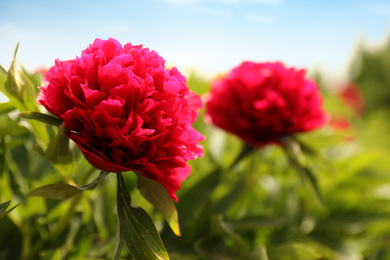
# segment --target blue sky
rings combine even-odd
[[[15,0],[0,0],[0,63],[5,69],[9,67],[16,44],[20,41],[18,59],[27,69],[32,70],[42,66],[52,66],[56,58],[63,59],[72,59],[97,38],[114,37],[122,43],[142,44],[146,47],[155,50],[166,59],[169,66],[176,66],[184,72],[193,69],[210,76],[223,72],[237,65],[244,60],[262,61],[271,60],[282,60],[288,65],[321,70],[333,75],[341,76],[345,74],[348,63],[359,41],[364,41],[371,45],[378,45],[390,36],[390,0],[330,0],[326,1],[314,0],[117,0],[111,1],[93,0],[43,0],[39,1]]]

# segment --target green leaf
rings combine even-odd
[[[32,119],[37,120],[41,122],[55,126],[58,126],[62,124],[63,122],[62,120],[56,117],[51,115],[45,114],[38,112],[31,111],[28,111],[20,113],[20,116],[27,119]]]
[[[181,236],[179,223],[178,220],[178,214],[174,203],[165,187],[159,183],[148,178],[141,174],[137,173],[138,183],[137,187],[143,197],[156,207],[162,214],[165,219],[168,223],[172,230],[177,236]]]
[[[33,150],[37,152],[41,155],[43,153],[43,157],[52,162],[54,166],[62,175],[67,176],[68,174],[73,172],[74,168],[74,160],[73,155],[69,147],[69,139],[65,133],[65,127],[61,124],[58,129],[58,133],[49,143],[47,149],[43,152],[43,148],[38,145],[34,145]]]
[[[210,222],[209,234],[205,237],[196,241],[194,247],[196,251],[210,259],[247,259],[247,250],[244,239],[239,235],[234,232],[229,225],[229,224],[223,221],[222,216],[218,215],[213,217]],[[226,241],[227,236],[231,239],[233,243],[229,246]]]
[[[301,148],[302,152],[315,158],[321,163],[331,172],[335,172],[335,170],[333,166],[328,160],[317,151],[316,150],[300,140],[296,138],[296,140],[299,144]]]
[[[233,163],[231,165],[228,170],[232,170],[240,161],[249,155],[257,150],[257,148],[249,145],[245,143],[244,143],[240,152]]]
[[[181,196],[180,201],[178,205],[178,211],[180,215],[181,223],[183,225],[192,221],[196,211],[203,206],[204,203],[220,182],[222,174],[222,169],[218,167],[212,172],[207,175],[192,187],[185,193]]]
[[[13,136],[13,137],[17,136],[21,136],[28,133],[29,132],[27,128],[18,124],[19,123],[14,121],[9,123],[4,127],[1,127],[0,134],[0,138],[4,138],[6,136]]]
[[[308,179],[313,189],[318,200],[322,206],[324,205],[323,198],[316,178],[310,169],[306,166],[306,162],[301,150],[299,143],[295,139],[294,137],[287,137],[282,140],[282,144],[286,155],[290,163],[298,172],[304,180]]]
[[[0,204],[0,213],[2,213],[6,210],[9,205],[11,201],[7,201],[7,202]]]
[[[1,91],[4,95],[5,93],[5,88],[4,86],[7,79],[7,72],[1,65],[0,67],[0,93]]]
[[[291,242],[293,243],[287,243],[283,245],[269,250],[269,259],[283,259],[290,260],[297,259],[306,260],[323,259],[323,255],[315,250],[311,245],[295,242]]]
[[[101,171],[100,175],[94,181],[89,184],[80,186],[74,186],[67,184],[62,183],[58,184],[51,184],[40,187],[28,193],[27,198],[34,196],[44,197],[47,198],[61,200],[67,199],[79,194],[84,191],[94,189],[97,185],[100,180],[106,176],[109,172],[105,171]]]
[[[6,96],[12,101],[18,104],[19,105],[19,109],[23,107],[23,103],[22,90],[20,84],[20,78],[16,76],[17,71],[16,66],[17,62],[16,61],[16,55],[18,50],[19,44],[19,42],[15,48],[13,60],[8,71],[7,75],[7,79],[5,83],[4,82],[4,87],[3,91]]]
[[[6,216],[7,215],[18,206],[20,205],[20,203],[14,206],[8,210],[6,212],[6,210],[8,207],[11,201],[7,201],[7,202],[0,204],[0,219]]]
[[[217,213],[224,215],[227,210],[228,210],[236,203],[240,200],[242,195],[247,187],[246,182],[248,181],[244,178],[241,178],[236,180],[235,184],[227,191],[227,194],[218,201],[215,208]]]
[[[21,111],[39,111],[36,101],[37,88],[26,74],[17,70],[16,56],[19,44],[19,42],[14,53],[14,58],[7,73],[7,78],[5,82],[0,86],[0,90],[7,96],[12,104]],[[45,125],[32,121],[30,124],[34,133],[38,140],[41,144],[49,142],[49,135]]]
[[[0,138],[0,177],[2,176],[5,169],[5,164],[6,166],[5,162],[6,160],[5,153],[6,153],[5,142],[4,138]]]
[[[37,144],[33,144],[32,147],[33,151],[37,152],[39,154],[43,157],[44,157],[44,153],[45,151],[42,147]]]
[[[117,250],[114,254],[114,259],[118,259],[119,255],[118,248],[120,248],[123,240],[126,244],[130,253],[135,259],[144,260],[164,259],[169,259],[168,254],[156,228],[150,216],[141,208],[135,207],[131,205],[131,201],[130,194],[125,184],[121,173],[117,174],[118,185],[117,196],[118,228],[119,235],[118,235],[117,239],[119,238],[119,244],[117,240]]]
[[[4,114],[8,113],[16,108],[15,107],[11,102],[2,102],[4,103],[0,103],[0,114],[1,114],[5,113]]]
[[[270,227],[275,227],[282,224],[282,220],[275,217],[271,217],[259,215],[257,216],[253,216],[245,217],[233,222],[229,222],[229,226],[235,231],[241,231],[239,232],[246,231],[255,230],[259,228]]]
[[[290,155],[292,158],[293,156],[295,161],[296,160],[299,165],[303,167],[306,167],[306,160],[302,152],[301,146],[300,145],[296,138],[294,136],[290,136],[282,139],[282,144],[285,149]]]

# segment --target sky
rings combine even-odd
[[[111,1],[93,0],[0,0],[0,65],[7,69],[11,63],[15,46],[19,42],[18,60],[26,69],[33,71],[39,68],[52,66],[57,58],[61,60],[75,59],[96,38],[106,39],[110,37],[116,38],[124,45],[129,42],[133,44],[140,44],[156,51],[166,60],[168,66],[175,66],[184,73],[195,71],[208,77],[223,73],[247,59],[258,62],[282,60],[286,65],[320,71],[339,78],[346,77],[349,65],[358,45],[363,43],[369,46],[380,46],[385,40],[390,38],[390,0],[330,0],[326,1],[312,0],[115,0]]]

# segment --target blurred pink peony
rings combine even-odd
[[[328,121],[329,117],[322,108],[322,99],[316,84],[312,80],[305,78],[305,70],[300,70],[293,68],[287,68],[280,62],[257,63],[245,61],[226,75],[212,82],[211,93],[206,104],[206,112],[213,124],[239,137],[250,145],[259,147],[271,143],[279,144],[282,138],[295,133],[313,130],[322,126]]]
[[[190,168],[187,164],[187,160],[194,159],[203,155],[203,149],[199,142],[205,138],[190,125],[196,120],[202,102],[199,96],[188,90],[185,77],[175,68],[166,69],[164,60],[155,52],[141,46],[126,44],[123,48],[117,40],[111,38],[107,40],[97,39],[74,60],[64,61],[56,60],[55,66],[49,69],[45,75],[47,85],[41,87],[38,101],[51,113],[64,121],[67,136],[77,144],[88,161],[98,169],[113,172],[136,171],[162,184],[167,190],[172,198],[177,201],[175,193],[180,187],[181,182],[190,174]]]
[[[356,115],[360,117],[363,116],[365,109],[365,101],[362,94],[360,90],[354,83],[350,82],[343,86],[341,91],[339,94],[340,97],[348,107],[350,107]]]

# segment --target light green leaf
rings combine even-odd
[[[19,83],[21,78],[17,78],[16,72],[17,74],[16,63],[17,65],[16,59],[16,55],[18,50],[19,44],[19,42],[15,48],[13,60],[8,71],[7,75],[7,79],[5,83],[4,82],[4,87],[3,91],[6,96],[12,101],[17,104],[20,110],[23,106],[23,102],[22,91],[21,87]]]
[[[0,114],[1,114],[5,113],[4,114],[8,113],[16,108],[15,107],[11,102],[2,102],[4,103],[0,103]]]
[[[14,53],[14,58],[7,73],[7,79],[1,87],[0,85],[0,90],[9,98],[11,103],[17,108],[21,111],[40,111],[36,102],[36,88],[39,86],[35,86],[28,76],[24,73],[19,71],[17,68],[17,63],[16,56],[19,44],[19,42]],[[49,142],[49,135],[45,125],[32,121],[30,124],[34,133],[38,140],[41,144]]]
[[[119,234],[118,238],[126,243],[127,246],[131,255],[136,259],[142,260],[169,259],[168,254],[156,228],[150,216],[141,208],[135,207],[131,205],[131,201],[130,194],[125,184],[121,173],[117,173],[117,178],[118,182],[117,199],[118,225],[120,226],[118,229]],[[116,251],[113,258],[118,257],[120,252]],[[121,240],[117,245],[118,249],[121,244]]]
[[[5,94],[5,90],[4,83],[6,82],[7,78],[7,72],[1,65],[0,68],[0,93],[1,91],[4,95]]]
[[[61,125],[63,121],[60,119],[51,115],[45,114],[43,114],[39,112],[29,111],[24,112],[20,113],[20,116],[27,119],[32,119],[37,120],[41,122],[55,126],[57,126]]]
[[[162,214],[165,219],[168,223],[172,230],[177,236],[181,236],[179,223],[178,220],[178,214],[174,203],[165,187],[159,183],[148,178],[143,175],[138,173],[137,175],[138,179],[138,183],[137,187],[143,197],[156,207]]]
[[[84,191],[94,189],[97,185],[100,180],[106,176],[109,172],[105,171],[101,171],[100,175],[94,181],[89,184],[80,186],[74,186],[67,184],[62,183],[58,184],[51,184],[40,187],[30,192],[27,197],[37,196],[42,197],[53,199],[62,200],[67,199],[79,194]]]

